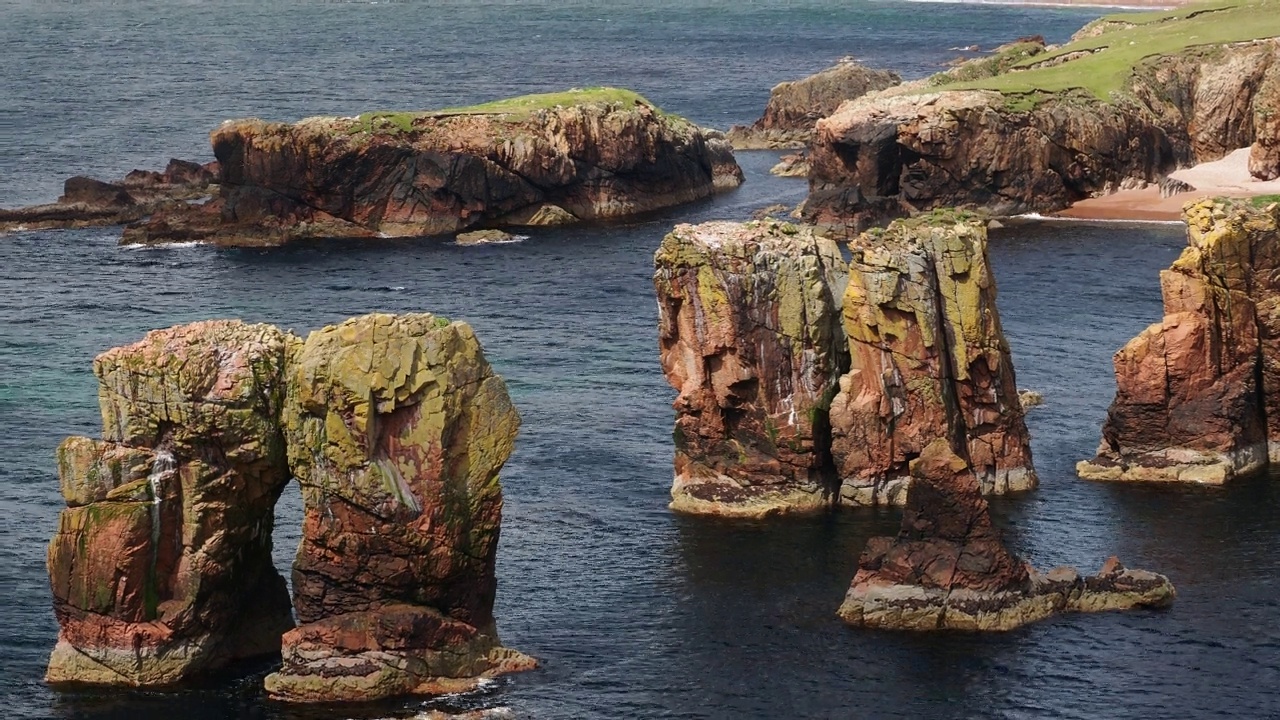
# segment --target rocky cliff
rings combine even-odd
[[[372,700],[398,694],[448,692],[473,687],[481,677],[532,668],[536,661],[499,645],[492,610],[496,586],[494,566],[503,500],[497,474],[512,449],[519,422],[501,379],[494,375],[468,325],[425,315],[369,315],[312,333],[306,342],[269,326],[216,320],[150,333],[141,343],[105,352],[94,363],[101,385],[104,441],[70,437],[58,450],[65,509],[49,550],[49,569],[60,633],[48,670],[49,681],[142,686],[166,685],[241,659],[282,652],[285,666],[265,680],[269,693],[278,699],[305,702]],[[271,563],[272,508],[292,474],[302,483],[306,517],[294,574],[295,630],[285,584]]]
[[[1160,279],[1165,314],[1115,355],[1117,393],[1109,411],[1097,457],[1077,465],[1078,474],[1088,479],[1174,481],[1218,484],[1264,467],[1280,455],[1280,281],[1280,204],[1258,209],[1245,203],[1205,201],[1187,206],[1188,247]]]
[[[739,185],[743,178],[727,142],[676,116],[664,113],[634,93],[607,88],[520,98],[470,108],[432,113],[379,113],[347,118],[313,118],[294,124],[242,121],[226,123],[211,134],[214,152],[221,164],[220,194],[206,205],[155,214],[149,222],[127,228],[122,243],[148,243],[191,240],[228,245],[275,245],[306,238],[433,235],[486,226],[556,224],[625,217],[696,200]]]
[[[808,221],[850,233],[901,216],[938,207],[972,205],[1000,214],[1055,211],[1085,198],[1157,182],[1179,167],[1220,158],[1230,151],[1254,145],[1254,173],[1269,180],[1280,168],[1273,168],[1277,143],[1270,112],[1280,72],[1280,43],[1270,37],[1280,34],[1280,2],[1264,0],[1252,5],[1226,5],[1211,11],[1181,10],[1126,23],[1101,24],[1062,47],[1032,54],[985,77],[946,75],[905,88],[873,93],[848,103],[816,125],[811,153],[810,192],[804,211]]]
[[[983,492],[998,494],[1034,488],[1037,482],[1010,352],[1002,331],[996,301],[996,285],[988,261],[985,225],[973,217],[942,211],[891,225],[887,230],[868,232],[853,241],[849,281],[843,301],[843,318],[851,359],[849,372],[839,379],[839,391],[831,405],[832,452],[841,481],[841,498],[852,504],[903,503],[910,462],[937,438],[950,438],[963,445]]]
[[[827,410],[839,375],[848,365],[840,322],[839,303],[846,280],[846,265],[834,242],[795,225],[768,220],[743,224],[722,222],[679,226],[665,238],[655,256],[655,281],[660,311],[660,347],[663,372],[676,390],[675,467],[672,508],[687,512],[747,516],[829,507],[835,499],[836,480],[830,454]]]

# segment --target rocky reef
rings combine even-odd
[[[1177,594],[1167,577],[1143,570],[1128,570],[1113,556],[1096,576],[1081,577],[1076,569],[1062,566],[1042,575],[1010,553],[993,523],[976,474],[945,437],[931,441],[911,463],[911,481],[899,536],[871,538],[859,559],[858,571],[837,614],[851,625],[880,629],[921,631],[932,630],[1006,631],[1063,612],[1088,612],[1163,607],[1172,603]]]
[[[738,186],[744,177],[723,137],[658,109],[637,94],[608,87],[518,98],[467,108],[423,113],[373,113],[356,117],[321,117],[290,124],[245,120],[225,123],[210,135],[214,153],[221,165],[219,194],[206,204],[156,213],[149,221],[126,228],[122,243],[198,241],[224,245],[277,245],[309,238],[439,235],[474,228],[557,224],[621,218],[697,200]]]
[[[916,83],[871,94],[847,103],[815,126],[810,159],[810,193],[804,211],[806,221],[849,234],[894,218],[941,207],[976,206],[1001,215],[1060,210],[1082,199],[1157,183],[1179,167],[1218,159],[1237,149],[1252,146],[1254,175],[1271,180],[1280,170],[1272,111],[1280,69],[1280,40],[1254,38],[1280,34],[1280,2],[1264,0],[1257,4],[1201,7],[1136,17],[1133,22],[1096,24],[1064,46],[1029,53],[1012,49]]]
[[[951,438],[962,444],[983,492],[1000,494],[1034,488],[1037,482],[1013,366],[996,305],[996,286],[987,255],[986,227],[977,217],[941,211],[860,235],[851,245],[850,276],[843,302],[843,320],[851,358],[850,371],[842,377],[830,411],[833,455],[841,481],[840,498],[850,504],[903,503],[910,462],[937,438]]]
[[[940,436],[962,442],[982,492],[1000,494],[1034,488],[1036,477],[1012,363],[995,304],[996,288],[987,258],[985,225],[970,215],[940,212],[864,235],[853,243],[853,261],[847,268],[834,243],[808,227],[770,221],[680,226],[665,238],[655,257],[655,281],[660,307],[660,349],[663,372],[676,390],[675,471],[672,509],[693,513],[750,516],[818,510],[836,505],[903,504],[910,479],[910,462]]]
[[[169,684],[217,669],[237,659],[283,652],[284,666],[265,681],[276,699],[303,702],[372,700],[399,694],[449,692],[474,686],[479,678],[535,667],[536,661],[499,645],[492,610],[496,586],[494,567],[503,500],[497,475],[512,449],[519,422],[501,379],[492,372],[469,325],[426,314],[393,316],[375,313],[316,331],[305,341],[267,325],[214,320],[150,333],[138,344],[111,350],[96,358],[105,439],[69,438],[58,450],[65,509],[49,549],[49,570],[61,632],[47,672],[49,681],[142,686]],[[302,483],[306,523],[294,570],[295,629],[285,584],[271,563],[272,508],[292,475]]]
[[[809,143],[815,122],[831,114],[844,102],[858,98],[868,93],[898,85],[902,78],[890,71],[868,69],[850,58],[842,58],[836,65],[799,80],[780,83],[772,89],[763,116],[750,126],[734,126],[726,136],[736,149],[803,148]]]
[[[218,173],[217,163],[202,165],[172,158],[163,172],[133,170],[120,181],[105,182],[82,176],[72,177],[65,181],[63,195],[54,203],[11,210],[0,210],[0,232],[119,225],[138,221],[161,209],[182,207],[186,201],[206,196],[211,192]]]
[[[1097,457],[1076,466],[1081,478],[1103,480],[1170,481],[1216,484],[1262,469],[1280,457],[1280,283],[1280,204],[1261,208],[1242,202],[1206,200],[1186,206],[1184,217],[1188,230],[1188,246],[1160,279],[1165,317],[1129,342],[1114,358],[1117,392],[1106,421]]]
[[[661,363],[665,375],[676,390],[675,467],[672,508],[687,512],[757,517],[777,513],[818,509],[831,504],[836,483],[830,452],[827,409],[847,360],[838,307],[848,273],[836,243],[804,228],[770,219],[743,224],[723,222],[678,226],[665,238],[655,256],[655,284],[659,302]]]
[[[165,685],[219,668],[235,660],[277,653],[281,634],[293,626],[287,588],[271,562],[273,507],[290,477],[279,418],[285,396],[284,366],[290,337],[271,326],[214,320],[153,332],[137,343],[105,352],[94,361],[103,421],[103,440],[70,437],[58,448],[58,471],[66,506],[49,547],[48,567],[60,633],[46,673],[49,681],[141,686]]]

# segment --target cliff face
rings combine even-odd
[[[1280,68],[1280,43],[1266,39],[1211,49],[1192,48],[1139,61],[1105,101],[1086,89],[1096,68],[1081,68],[1079,86],[1063,80],[1082,59],[1118,51],[1103,45],[1041,59],[1039,54],[992,78],[946,84],[940,92],[930,92],[926,82],[909,91],[874,93],[847,104],[816,125],[811,153],[810,194],[805,206],[805,220],[851,233],[913,212],[948,206],[975,205],[999,214],[1056,211],[1081,199],[1156,182],[1178,167],[1216,159],[1235,149],[1254,145],[1254,173],[1268,179],[1276,144],[1270,109]],[[1057,83],[1070,87],[1048,91],[1035,89]],[[1103,43],[1107,36],[1085,42]]]
[[[672,507],[680,511],[752,516],[825,507],[834,502],[835,479],[830,455],[827,410],[837,379],[848,363],[839,317],[839,302],[846,280],[846,266],[835,243],[806,229],[774,221],[680,225],[665,238],[655,257],[655,281],[660,309],[660,346],[663,371],[676,390],[676,471]]]
[[[963,445],[983,492],[1000,494],[1034,488],[1037,481],[1008,345],[1003,335],[996,303],[996,287],[987,256],[985,227],[980,221],[950,214],[893,223],[886,231],[864,234],[852,243],[853,258],[843,306],[844,325],[852,361],[831,407],[832,449],[841,480],[841,497],[853,504],[902,503],[911,460],[936,438],[949,438]]]
[[[95,360],[103,422],[103,440],[75,437],[63,441],[57,455],[65,508],[49,548],[48,565],[60,633],[46,673],[49,681],[147,686],[172,683],[243,658],[278,653],[280,634],[293,626],[285,583],[271,564],[273,506],[290,477],[278,416],[284,400],[283,366],[289,338],[271,326],[212,321],[153,332],[136,344],[107,351]]]
[[[150,222],[127,229],[124,242],[199,240],[231,245],[278,244],[308,237],[353,237],[445,234],[477,226],[547,224],[618,218],[701,199],[741,184],[742,175],[726,142],[681,119],[663,113],[636,96],[631,102],[597,101],[584,92],[579,100],[549,107],[500,107],[455,113],[376,115],[358,118],[314,118],[291,125],[246,121],[224,124],[210,136],[222,169],[222,193],[208,205],[154,216]]]
[[[1165,317],[1132,340],[1115,355],[1117,394],[1109,411],[1097,457],[1076,467],[1081,476],[1090,479],[1200,482],[1216,484],[1259,469],[1280,453],[1280,336],[1280,284],[1275,277],[1280,270],[1280,205],[1258,210],[1244,204],[1204,201],[1187,207],[1188,246],[1170,269],[1160,273]]]

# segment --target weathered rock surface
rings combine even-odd
[[[983,493],[1004,493],[1034,488],[1037,482],[1009,349],[1002,331],[996,303],[996,286],[987,256],[986,230],[980,219],[942,211],[936,215],[895,222],[887,230],[866,233],[853,241],[848,285],[843,302],[843,324],[849,342],[850,366],[831,405],[832,452],[841,481],[841,500],[851,504],[904,503],[910,464],[936,438],[950,438],[963,445]]]
[[[491,244],[501,244],[517,242],[519,238],[507,232],[491,229],[459,233],[455,238],[455,244],[465,246]]]
[[[850,58],[844,58],[836,65],[797,81],[781,83],[773,88],[763,116],[751,126],[736,126],[727,134],[735,149],[756,149],[801,148],[807,145],[816,121],[833,113],[843,102],[857,98],[871,92],[898,85],[902,79],[894,72],[868,69]]]
[[[275,245],[313,237],[419,236],[453,233],[471,228],[620,218],[700,199],[740,185],[743,176],[724,137],[657,109],[636,95],[631,102],[602,101],[584,90],[567,104],[529,109],[541,96],[514,100],[496,109],[446,113],[406,113],[345,118],[312,118],[292,125],[251,120],[226,123],[211,134],[214,153],[221,163],[220,194],[205,205],[156,214],[148,223],[128,227],[122,243],[146,243],[195,240],[225,245]]]
[[[938,207],[976,205],[998,214],[1057,211],[1085,198],[1157,182],[1179,167],[1218,159],[1236,149],[1253,145],[1255,175],[1268,176],[1277,145],[1269,108],[1274,104],[1273,89],[1280,70],[1280,40],[1266,40],[1150,58],[1137,65],[1122,92],[1106,102],[1086,93],[1073,91],[1020,95],[987,90],[947,90],[928,92],[926,82],[910,92],[877,92],[846,104],[815,126],[810,158],[810,193],[804,209],[806,221],[851,234],[897,217]],[[1052,57],[1046,64],[1063,62]]]
[[[271,561],[273,506],[290,477],[279,419],[285,396],[284,365],[290,337],[271,326],[212,320],[153,332],[140,342],[103,353],[94,361],[103,420],[103,440],[69,437],[58,449],[58,469],[66,508],[49,547],[48,566],[60,632],[47,672],[48,681],[146,686],[171,684],[238,659],[278,653],[281,634],[293,626],[286,587]]]
[[[846,266],[835,243],[805,228],[769,220],[743,224],[722,222],[678,226],[663,241],[655,256],[655,282],[660,308],[660,347],[663,372],[676,390],[675,467],[672,508],[684,512],[757,517],[777,513],[820,509],[834,503],[836,483],[828,445],[827,408],[847,361],[838,308],[846,280]]]
[[[496,584],[494,568],[503,499],[498,474],[512,449],[520,422],[500,377],[494,375],[469,325],[426,314],[396,316],[373,314],[313,332],[290,360],[284,423],[291,469],[302,485],[305,516],[302,541],[294,567],[294,605],[300,626],[284,636],[284,666],[265,680],[270,696],[287,701],[370,700],[394,695],[453,691],[473,685],[479,678],[534,667],[534,660],[499,645],[492,611]]]
[[[64,184],[64,194],[54,203],[10,210],[0,210],[0,232],[62,228],[76,228],[124,224],[138,221],[161,209],[183,206],[183,201],[208,195],[217,173],[217,163],[202,165],[172,158],[164,172],[133,170],[121,181],[105,182],[81,176],[69,178]]]
[[[1167,606],[1175,599],[1174,587],[1166,577],[1146,571],[1126,569],[1113,557],[1096,576],[1082,578],[1074,568],[1058,568],[1042,576],[1007,551],[981,494],[979,482],[966,461],[952,450],[947,439],[939,438],[931,442],[912,463],[912,480],[899,536],[870,539],[860,558],[858,571],[837,614],[854,626],[896,630],[938,630],[1005,631],[1063,612],[1088,612]]]
[[[1172,481],[1217,484],[1260,469],[1280,457],[1280,280],[1280,207],[1257,209],[1243,203],[1203,201],[1187,206],[1188,246],[1170,269],[1160,273],[1165,317],[1129,342],[1115,357],[1117,393],[1108,415],[1097,457],[1077,465],[1077,472],[1086,479]]]
[[[807,177],[809,170],[809,164],[807,154],[803,152],[799,152],[782,156],[779,161],[770,171],[771,174],[780,177]]]
[[[1280,178],[1280,62],[1273,62],[1263,78],[1253,101],[1254,144],[1250,147],[1249,170],[1251,175],[1261,180],[1268,181]]]

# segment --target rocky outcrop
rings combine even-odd
[[[843,320],[851,357],[849,372],[839,379],[839,391],[831,405],[832,452],[841,481],[841,500],[850,504],[904,503],[910,464],[936,438],[950,438],[963,445],[982,493],[1004,493],[1034,488],[1037,481],[1008,345],[1003,335],[996,303],[996,286],[987,256],[985,225],[978,218],[941,211],[936,215],[895,222],[887,230],[866,233],[853,241],[848,285],[843,302]]]
[[[816,121],[833,113],[843,102],[899,84],[902,79],[894,72],[866,68],[851,58],[842,58],[838,64],[800,80],[781,83],[773,88],[763,116],[751,126],[734,126],[727,137],[736,149],[749,149],[802,148],[807,145]]]
[[[302,486],[305,515],[302,541],[294,567],[294,601],[299,627],[284,636],[284,666],[265,680],[270,696],[289,701],[349,701],[472,687],[480,677],[534,667],[534,660],[499,645],[492,611],[496,586],[495,561],[503,501],[498,473],[512,450],[520,422],[501,379],[493,374],[469,325],[425,314],[396,316],[374,314],[313,332],[290,362],[284,423],[291,468]]]
[[[941,630],[1006,631],[1062,612],[1088,612],[1167,606],[1175,599],[1175,590],[1167,577],[1146,571],[1126,569],[1112,557],[1098,575],[1082,578],[1074,568],[1058,568],[1042,576],[1009,552],[981,494],[979,481],[966,461],[941,437],[929,443],[911,464],[912,479],[899,535],[895,538],[882,537],[869,540],[859,560],[858,571],[837,614],[854,626],[894,630]]]
[[[771,174],[780,177],[807,177],[809,170],[809,164],[807,154],[803,152],[799,152],[782,156],[779,161],[770,171]]]
[[[287,588],[271,562],[273,506],[290,477],[279,419],[285,396],[284,363],[290,338],[273,327],[212,320],[150,333],[140,342],[105,352],[94,361],[103,421],[103,440],[69,437],[58,449],[58,467],[65,508],[49,547],[48,566],[60,632],[47,672],[48,681],[140,686],[166,685],[215,669],[237,659],[278,653],[281,634],[293,626]]]
[[[1077,464],[1077,471],[1083,478],[1103,480],[1170,481],[1217,484],[1259,470],[1280,457],[1280,285],[1280,206],[1258,209],[1243,203],[1203,201],[1187,206],[1188,247],[1160,279],[1165,317],[1129,342],[1114,358],[1117,392],[1106,419],[1097,458]]]
[[[1155,183],[1181,166],[1219,159],[1231,151],[1254,144],[1256,174],[1266,175],[1273,144],[1263,80],[1280,73],[1276,40],[1264,40],[1208,50],[1197,48],[1140,61],[1122,86],[1105,100],[1082,90],[1012,92],[999,88],[1020,86],[1017,78],[1039,68],[1048,70],[1108,50],[1091,47],[1075,53],[1055,54],[1038,63],[1007,70],[990,89],[931,90],[926,82],[911,91],[876,93],[846,104],[815,127],[810,160],[810,194],[805,206],[805,220],[850,234],[919,211],[948,206],[979,206],[999,215],[1057,211],[1085,198]]]
[[[221,164],[220,194],[205,205],[156,214],[149,222],[127,228],[122,243],[198,241],[227,245],[277,245],[309,237],[433,236],[482,227],[545,224],[620,218],[696,200],[738,186],[743,178],[726,140],[676,116],[666,114],[631,92],[606,89],[513,99],[489,106],[437,113],[389,113],[347,118],[312,118],[292,125],[251,120],[226,123],[211,134],[214,152]]]
[[[828,507],[835,501],[836,480],[829,450],[826,410],[847,362],[838,306],[846,280],[846,266],[834,242],[795,225],[766,220],[744,224],[717,222],[695,226],[680,225],[664,239],[655,256],[655,282],[659,303],[661,364],[666,377],[676,390],[675,465],[672,508],[686,512],[753,517]]]
[[[1259,180],[1268,181],[1280,178],[1280,62],[1273,62],[1261,82],[1253,103],[1253,121],[1255,133],[1255,141],[1251,148],[1248,167],[1251,175]]]
[[[184,201],[208,195],[216,178],[217,164],[200,165],[193,162],[171,159],[164,172],[133,170],[121,181],[105,182],[81,176],[69,178],[64,184],[64,194],[54,203],[11,210],[0,210],[0,233],[9,231],[120,225],[138,221],[161,209],[180,207]]]

